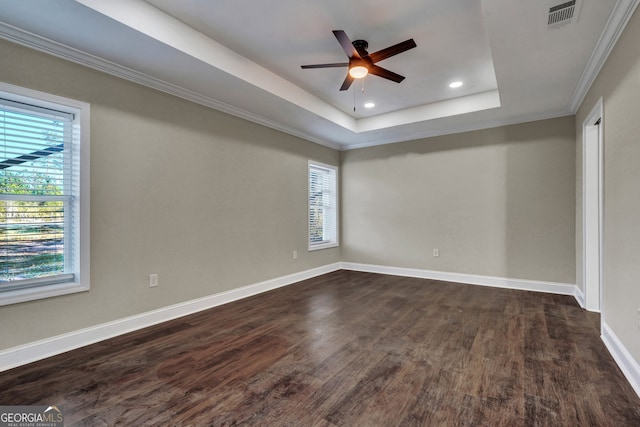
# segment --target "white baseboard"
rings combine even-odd
[[[0,372],[127,333],[224,304],[341,269],[409,277],[422,278],[495,287],[544,292],[574,296],[583,307],[584,298],[582,292],[577,286],[570,284],[515,279],[394,267],[345,262],[336,263],[273,279],[205,297],[176,304],[151,311],[71,332],[0,351]]]
[[[523,290],[566,295],[574,296],[578,300],[578,295],[582,293],[576,285],[553,282],[536,281],[521,279],[515,279],[476,275],[407,268],[403,268],[346,262],[341,263],[343,269],[348,270],[367,272],[400,276],[430,279],[485,286]]]
[[[603,319],[602,324],[602,340],[626,378],[638,396],[640,398],[640,366],[637,361],[633,358],[629,352],[605,321]]]
[[[292,274],[208,296],[180,303],[132,316],[52,337],[0,351],[0,372],[72,350],[120,335],[184,316],[291,284],[341,269],[340,262],[320,267]]]

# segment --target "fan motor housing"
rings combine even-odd
[[[368,42],[364,40],[354,40],[352,43],[356,50],[360,50],[360,49],[366,52],[367,52],[368,46]]]

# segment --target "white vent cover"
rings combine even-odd
[[[581,5],[581,0],[576,0],[564,1],[560,3],[556,0],[555,0],[549,9],[547,27],[550,28],[558,28],[567,24],[576,22],[577,21]]]

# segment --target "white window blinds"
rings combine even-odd
[[[73,281],[73,244],[71,223],[75,214],[73,199],[76,188],[72,148],[72,124],[74,118],[72,114],[3,99],[0,99],[0,291],[69,281]]]
[[[332,166],[309,162],[309,250],[338,246],[338,222],[337,169]]]

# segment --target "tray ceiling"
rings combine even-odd
[[[312,141],[342,150],[500,125],[573,114],[615,40],[639,1],[582,0],[573,22],[555,29],[547,28],[549,8],[562,1],[515,2],[507,0],[466,0],[326,1],[274,0],[267,2],[240,0],[123,0],[106,2],[99,0],[26,0],[0,2],[0,36],[79,62]],[[349,91],[338,91],[347,70],[343,68],[302,70],[299,65],[330,62],[346,62],[346,57],[331,31],[344,30],[351,39],[367,39],[370,53],[413,37],[417,47],[377,64],[407,77],[399,84],[371,75],[355,82]],[[452,81],[464,82],[460,88],[449,88]],[[366,102],[376,103],[374,108],[364,108]]]

